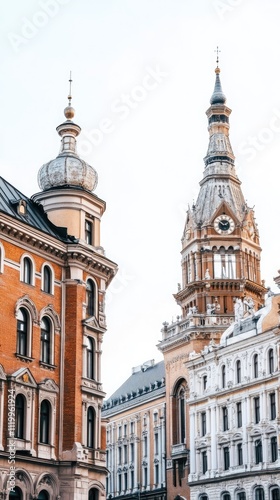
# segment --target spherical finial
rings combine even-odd
[[[67,106],[64,110],[64,114],[67,120],[72,120],[74,118],[75,114],[75,109],[71,106]]]

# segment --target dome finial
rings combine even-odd
[[[64,114],[67,120],[72,120],[75,114],[75,111],[71,104],[72,98],[72,73],[70,70],[69,87],[68,101],[68,105],[64,110]]]

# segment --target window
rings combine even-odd
[[[276,418],[276,406],[275,393],[273,392],[274,393],[270,393],[269,398],[270,396],[270,419],[273,420]]]
[[[120,495],[122,487],[122,478],[121,474],[118,474],[118,494]]]
[[[131,434],[134,434],[134,422],[131,422],[130,425],[130,430]]]
[[[238,465],[243,465],[243,452],[242,443],[238,443],[237,446],[237,461]]]
[[[120,447],[118,447],[118,464],[120,465],[122,462],[122,448]]]
[[[130,446],[130,461],[133,462],[134,462],[135,457],[134,456],[134,443],[131,443]]]
[[[99,493],[98,489],[94,488],[91,488],[89,492],[88,500],[98,500],[99,498]]]
[[[49,500],[49,493],[45,490],[41,490],[37,498],[39,500]]]
[[[23,277],[22,281],[27,284],[32,284],[32,280],[33,276],[32,277],[33,269],[32,262],[30,258],[26,257],[24,257],[23,262],[23,272],[22,277]]]
[[[22,490],[20,488],[16,487],[15,486],[14,491],[10,491],[9,496],[9,500],[22,500],[23,498]]]
[[[268,362],[269,374],[272,374],[274,371],[274,354],[273,349],[269,349],[268,354]]]
[[[87,220],[85,222],[85,239],[87,244],[92,245],[93,243],[93,226],[91,221]]]
[[[200,500],[208,500],[208,496],[205,494],[204,494],[200,496],[199,499]]]
[[[207,451],[203,451],[202,454],[202,471],[204,475],[208,469],[207,458]]]
[[[221,372],[222,384],[222,388],[225,388],[226,384],[226,369],[225,365],[222,365]]]
[[[203,390],[205,391],[207,387],[207,375],[204,375],[203,378]]]
[[[124,437],[127,437],[127,424],[124,424],[123,429],[124,432],[123,433]]]
[[[132,488],[133,490],[135,485],[134,482],[134,470],[131,470],[130,475],[131,490]]]
[[[178,435],[177,444],[184,443],[185,441],[185,392],[184,388],[181,388],[177,396],[177,429]]]
[[[228,424],[228,412],[227,407],[223,407],[222,409],[223,419],[223,431],[227,431],[229,429]]]
[[[40,407],[40,442],[46,444],[50,444],[50,423],[51,409],[49,401],[45,400],[43,400]]]
[[[158,433],[155,433],[154,438],[154,445],[155,447],[154,452],[156,456],[159,452],[159,444]]]
[[[143,456],[146,457],[147,457],[148,451],[148,445],[147,436],[144,436],[143,445]]]
[[[42,362],[47,364],[51,364],[52,360],[51,359],[51,325],[50,321],[47,317],[43,317],[41,321],[41,360]]]
[[[201,415],[201,434],[202,436],[206,435],[206,412],[202,412]]]
[[[20,355],[24,356],[28,356],[28,338],[29,320],[29,316],[27,312],[24,308],[20,308],[18,312],[17,319],[17,353]]]
[[[157,463],[155,466],[155,484],[158,485],[159,483],[159,467]]]
[[[255,493],[254,500],[263,500],[265,499],[264,495],[264,491],[262,487],[259,487],[255,489]]]
[[[238,428],[242,427],[242,403],[240,402],[239,401],[236,405],[237,421],[237,426]]]
[[[88,280],[86,286],[86,311],[87,317],[90,317],[95,315],[95,285],[93,281],[92,280]]]
[[[280,500],[280,491],[278,487],[272,487],[270,490],[271,495],[270,498],[272,500]]]
[[[225,247],[220,247],[219,252],[214,254],[214,278],[223,279],[227,278],[231,278],[236,279],[236,256],[232,253],[225,253]]]
[[[124,472],[124,491],[126,492],[128,486],[127,473],[128,472]]]
[[[246,500],[246,494],[244,491],[242,492],[237,493],[237,500]]]
[[[271,447],[271,462],[275,462],[276,461],[278,457],[277,442],[277,438],[276,436],[272,436],[270,441]]]
[[[43,291],[50,294],[52,293],[52,272],[49,266],[45,265],[43,271]]]
[[[236,365],[236,383],[240,383],[241,381],[241,361],[239,360],[237,360]]]
[[[128,461],[127,445],[124,445],[123,449],[124,457],[124,463],[127,463]]]
[[[231,500],[230,494],[228,492],[224,492],[226,493],[223,493],[222,498],[222,500]]]
[[[94,448],[94,436],[95,416],[95,412],[93,408],[91,407],[88,408],[87,417],[87,447],[92,448]]]
[[[259,397],[255,397],[254,400],[254,407],[255,419],[255,423],[259,423],[260,419],[260,399]]]
[[[94,341],[91,337],[87,337],[87,348],[86,352],[87,360],[86,359],[87,365],[87,378],[94,380],[94,353],[95,352],[94,345]]]
[[[229,449],[228,447],[224,447],[223,449],[224,457],[224,470],[228,470],[230,466],[230,462]]]
[[[148,485],[148,471],[147,467],[144,467],[143,472],[143,478],[144,482],[143,486],[146,488]]]
[[[261,463],[263,461],[262,458],[262,443],[261,439],[257,439],[255,442],[255,460],[256,464]]]
[[[258,354],[255,354],[253,358],[253,374],[254,378],[258,378]]]
[[[25,398],[22,394],[18,394],[16,397],[15,404],[15,437],[20,439],[24,439],[25,437]]]

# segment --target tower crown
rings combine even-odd
[[[222,90],[222,88],[220,78],[220,69],[218,66],[215,70],[216,76],[216,78],[214,90],[210,100],[210,103],[211,105],[216,104],[225,104],[226,100],[226,97]]]
[[[90,191],[94,191],[97,185],[98,179],[98,175],[94,168],[81,159],[77,153],[76,148],[76,137],[80,134],[81,130],[80,126],[76,124],[72,121],[75,115],[75,111],[71,104],[71,93],[68,97],[69,101],[68,106],[65,108],[64,113],[66,120],[55,129],[61,137],[61,147],[58,156],[41,167],[38,173],[38,183],[40,188],[44,191],[55,188],[72,187],[81,188]]]

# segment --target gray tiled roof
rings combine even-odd
[[[103,406],[102,415],[105,416],[110,413],[112,408],[121,407],[118,409],[122,409],[134,405],[135,403],[142,402],[152,397],[156,397],[165,393],[165,370],[164,361],[162,361],[146,368],[144,364],[142,369],[134,372],[105,402]]]
[[[44,211],[43,207],[27,197],[18,190],[7,181],[0,176],[0,213],[2,212],[24,223],[48,234],[62,241],[67,241],[68,239],[65,228],[59,228],[52,224]],[[23,200],[26,204],[26,215],[17,212],[18,201]]]

